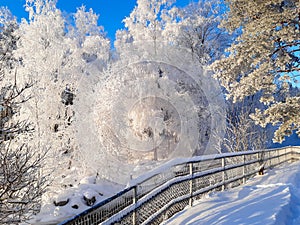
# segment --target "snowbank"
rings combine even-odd
[[[183,211],[177,214],[163,224],[168,225],[184,225],[219,224],[217,225],[251,224],[278,225],[283,224],[296,225],[300,224],[300,161],[292,164],[286,164],[279,168],[268,171],[265,175],[256,177],[250,180],[246,185],[222,192],[210,194],[206,198],[196,202],[194,206]]]

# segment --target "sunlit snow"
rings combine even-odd
[[[211,193],[204,199],[199,200],[192,208],[186,208],[184,211],[180,212],[163,224],[166,225],[214,225],[262,224],[266,225],[277,224],[283,224],[296,225],[300,224],[300,162],[282,165],[280,168],[269,169],[266,174],[262,176],[257,176],[249,181],[244,185],[222,192]]]

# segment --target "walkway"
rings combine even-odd
[[[196,203],[192,208],[188,208],[176,215],[163,224],[166,225],[223,225],[231,225],[268,224],[278,224],[300,225],[300,161],[289,165],[285,164],[279,168],[273,170],[269,170],[266,175],[256,177],[248,181],[246,185],[242,186],[223,192],[212,194]]]

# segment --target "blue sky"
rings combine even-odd
[[[122,20],[127,16],[128,16],[136,4],[136,0],[58,0],[57,7],[64,12],[69,13],[74,13],[79,6],[85,5],[87,9],[92,8],[96,13],[100,15],[99,24],[104,26],[109,38],[114,39],[115,33],[117,29],[123,28]],[[27,18],[27,14],[24,9],[25,0],[0,0],[0,6],[7,6],[10,10],[19,20],[24,17]],[[181,6],[186,5],[193,0],[177,0],[176,5]]]

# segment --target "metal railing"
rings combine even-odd
[[[290,162],[300,159],[300,147],[286,147],[283,148],[241,152],[212,155],[176,160],[131,183],[127,188],[108,199],[96,205],[74,217],[59,224],[62,225],[80,225],[103,224],[126,224],[130,225],[145,224],[159,224],[176,213],[182,210],[188,205],[192,206],[194,200],[199,199],[205,194],[212,191],[218,191],[237,186],[246,182],[246,180],[252,177],[259,172],[286,162]]]

